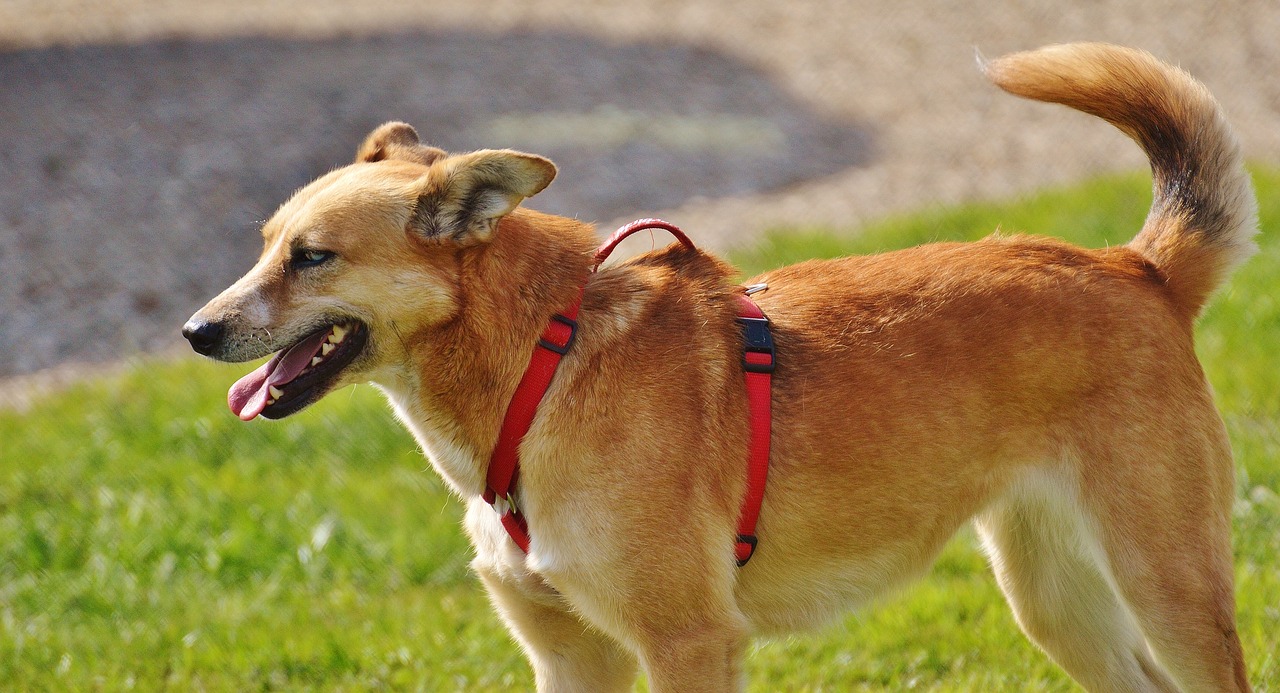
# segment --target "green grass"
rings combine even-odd
[[[86,384],[43,400],[27,413],[0,412],[0,681],[8,688],[32,690],[332,690],[499,690],[531,688],[531,674],[466,568],[470,550],[458,531],[461,511],[371,387],[339,392],[288,422],[243,424],[225,410],[225,389],[244,369],[196,361],[139,363],[123,376]],[[1073,684],[1021,637],[968,533],[951,542],[927,580],[830,630],[755,644],[748,665],[753,690],[1062,691]],[[1206,314],[1199,328],[1199,349],[1228,422],[1240,467],[1236,522],[1240,630],[1258,689],[1280,691],[1280,417],[1280,375],[1273,358],[1280,340],[1280,174],[1268,170],[1257,175],[1263,210],[1263,253],[1239,272]],[[736,259],[751,272],[810,257],[875,251],[935,240],[978,238],[995,228],[1051,234],[1089,245],[1126,242],[1142,222],[1150,197],[1144,176],[1102,179],[1014,202],[937,210],[876,224],[857,235],[820,230],[772,234],[760,247]]]

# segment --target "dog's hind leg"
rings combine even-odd
[[[1154,661],[1137,624],[1114,592],[1100,555],[1100,549],[1081,510],[1076,489],[1062,471],[1039,470],[1030,472],[978,518],[976,524],[1000,585],[1023,631],[1078,682],[1091,691],[1177,692],[1172,681]]]
[[[1184,691],[1250,691],[1242,648],[1236,631],[1231,544],[1231,510],[1234,497],[1234,469],[1225,432],[1205,390],[1198,403],[1189,396],[1178,402],[1177,414],[1155,424],[1155,430],[1138,426],[1127,442],[1112,441],[1106,452],[1095,450],[1092,491],[1085,490],[1085,500],[1098,518],[1098,534],[1119,591],[1132,610],[1155,656]]]
[[[532,665],[539,693],[588,691],[606,693],[613,691],[631,691],[637,676],[637,661],[634,655],[612,639],[587,625],[564,606],[554,603],[555,597],[549,596],[547,602],[532,599],[515,586],[488,570],[477,566],[477,572],[484,583],[497,610],[521,645]]]

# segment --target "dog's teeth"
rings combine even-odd
[[[268,404],[272,404],[284,395],[283,391],[274,386],[269,386],[268,390],[270,397]]]
[[[330,335],[327,340],[335,344],[339,343],[343,340],[348,330],[340,325],[334,325]]]
[[[333,344],[326,342],[321,345],[321,356],[327,356],[337,347]]]
[[[317,356],[311,359],[310,365],[313,367],[317,365],[323,361],[323,357]]]

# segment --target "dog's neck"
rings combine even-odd
[[[504,219],[488,246],[460,252],[459,314],[451,321],[422,331],[408,338],[409,361],[399,377],[379,383],[397,412],[443,477],[463,498],[482,493],[489,459],[511,396],[529,362],[532,347],[552,316],[572,302],[587,279],[596,239],[592,227],[577,221],[519,209]]]

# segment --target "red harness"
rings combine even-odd
[[[576,337],[578,315],[583,295],[581,290],[578,297],[562,312],[553,316],[533,352],[530,362],[509,404],[487,472],[487,484],[483,497],[499,512],[503,526],[519,548],[528,553],[530,541],[526,520],[514,502],[513,495],[519,472],[518,445],[530,428],[538,406],[550,384],[561,358],[569,351]],[[757,545],[755,530],[763,498],[769,463],[771,427],[771,381],[775,352],[768,321],[761,309],[748,296],[750,288],[738,297],[738,320],[744,332],[744,367],[750,422],[748,484],[740,515],[735,550],[736,563],[741,567],[750,559]],[[666,230],[690,250],[695,246],[678,227],[656,219],[643,219],[622,227],[596,251],[592,268],[593,273],[623,239],[637,231],[655,228]]]

